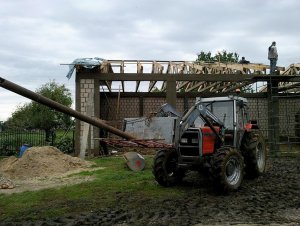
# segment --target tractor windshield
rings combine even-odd
[[[231,101],[213,101],[211,102],[206,102],[204,103],[207,108],[217,117],[224,123],[226,129],[232,130],[234,127],[234,115],[233,111],[234,111],[233,103],[235,102]],[[204,122],[199,118],[195,121],[195,125],[200,127],[204,125]]]

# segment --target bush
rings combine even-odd
[[[15,143],[15,141],[6,140],[2,140],[4,141],[1,141],[0,152],[0,156],[6,156],[17,155],[18,150],[17,149]]]
[[[71,137],[65,136],[61,136],[63,137],[56,137],[55,146],[61,151],[66,154],[74,153],[73,152],[73,139]]]

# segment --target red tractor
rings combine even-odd
[[[212,178],[217,189],[227,192],[238,189],[242,182],[244,173],[250,178],[254,178],[259,176],[265,171],[266,163],[266,147],[264,139],[256,122],[249,120],[248,113],[247,101],[244,97],[222,97],[198,99],[195,105],[182,117],[173,109],[168,105],[163,106],[157,116],[166,116],[171,115],[180,117],[180,122],[174,132],[175,141],[172,149],[159,150],[154,158],[153,173],[157,182],[163,186],[173,186],[180,182],[184,176],[187,170],[199,170],[205,167]]]

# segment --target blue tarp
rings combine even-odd
[[[71,78],[74,71],[76,65],[81,65],[87,68],[91,69],[97,66],[101,65],[101,64],[104,60],[103,58],[95,57],[93,58],[79,58],[74,60],[69,66],[69,71],[66,77],[69,79]]]

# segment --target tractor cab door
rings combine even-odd
[[[237,101],[236,108],[236,116],[237,120],[236,133],[236,146],[238,147],[245,132],[245,128],[248,123],[248,118],[249,118],[247,114],[247,106],[242,102]]]

